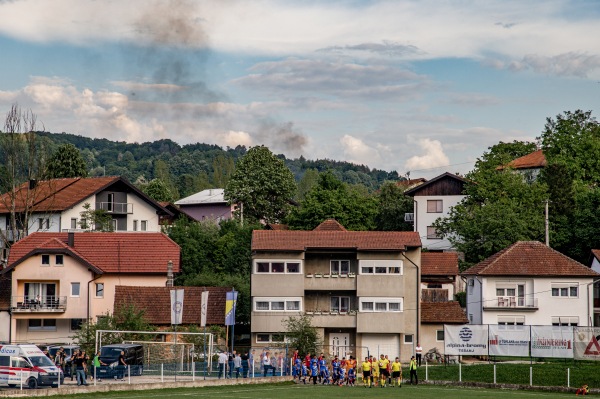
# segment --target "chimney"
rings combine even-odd
[[[68,240],[67,245],[72,248],[74,247],[74,232],[68,232]]]
[[[174,283],[173,278],[173,263],[170,259],[167,264],[167,279],[166,286],[169,287],[173,287]]]
[[[32,190],[36,188],[37,184],[37,180],[35,179],[30,179],[29,182],[29,190]]]

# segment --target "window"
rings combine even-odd
[[[360,303],[360,312],[403,312],[403,298],[392,298],[370,297],[361,297],[359,301]]]
[[[513,330],[518,329],[522,329],[525,323],[525,316],[499,316],[498,321],[499,329]]]
[[[579,325],[578,320],[579,322],[579,317],[571,317],[559,316],[557,317],[552,317],[551,319],[553,327],[554,326],[577,326]]]
[[[28,331],[56,331],[56,319],[28,319]]]
[[[350,271],[350,261],[348,260],[333,260],[330,262],[330,266],[331,274],[347,275]]]
[[[147,222],[146,220],[142,220],[141,222],[141,226],[140,230],[143,231],[147,231]]]
[[[49,218],[38,218],[38,230],[48,230],[49,228]]]
[[[81,218],[80,223],[82,229],[86,229],[90,228],[88,226],[87,219],[85,218]]]
[[[107,209],[106,207],[107,212],[111,212],[113,211],[114,199],[114,193],[109,193],[108,196],[107,205]]]
[[[100,298],[104,297],[104,283],[96,283],[96,294],[95,296]]]
[[[257,334],[256,337],[256,342],[259,343],[270,342],[270,334]]]
[[[137,231],[138,229],[138,220],[133,220],[133,231]]]
[[[70,319],[71,328],[70,326],[71,331],[75,331],[80,330],[83,322],[83,319]]]
[[[443,200],[427,200],[427,213],[442,213],[443,211]]]
[[[499,296],[515,296],[516,294],[516,289],[514,288],[497,288],[496,291],[496,295]]]
[[[552,296],[555,297],[569,297],[578,298],[578,283],[555,283],[557,284],[552,284],[551,288]]]
[[[433,226],[427,226],[427,239],[441,239],[441,238],[438,234],[436,228]]]
[[[302,310],[301,302],[301,298],[291,298],[269,297],[259,297],[254,299],[254,311],[265,311],[288,312],[293,311],[297,312]]]
[[[60,254],[59,255],[55,255],[55,265],[60,266],[62,266],[64,263],[64,255]]]
[[[49,300],[55,299],[56,291],[56,284],[52,283],[25,283],[24,288],[26,288],[24,292],[26,301],[34,301],[41,300],[43,303]]]
[[[411,334],[405,334],[404,337],[404,343],[407,344],[412,344],[413,342],[413,335]]]
[[[301,273],[301,265],[299,261],[293,261],[275,260],[271,261],[265,260],[261,260],[259,261],[255,261],[255,273],[266,273],[289,274],[297,274]]]
[[[373,274],[378,275],[402,275],[403,271],[403,262],[400,260],[360,260],[359,263],[359,269],[361,275]]]
[[[79,297],[80,295],[80,283],[76,282],[77,283],[71,283],[71,296],[74,297]]]
[[[342,296],[332,296],[330,299],[331,306],[330,307],[330,311],[332,312],[347,313],[350,309],[349,310],[350,304],[350,297]]]
[[[279,333],[275,333],[271,334],[267,333],[258,333],[260,334],[256,334],[256,343],[277,343],[288,342],[288,340],[285,334]]]
[[[50,264],[50,255],[44,254],[42,255],[41,256],[41,264],[45,266],[49,266]]]
[[[117,219],[112,219],[112,229],[113,231],[117,231],[118,230],[118,226]]]
[[[70,227],[72,230],[76,230],[77,228],[77,218],[71,218]]]
[[[436,341],[444,341],[444,331],[443,329],[441,330],[437,330],[436,333]]]

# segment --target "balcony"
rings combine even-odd
[[[484,299],[484,303],[483,310],[512,310],[517,309],[525,311],[528,310],[538,310],[538,299],[531,296],[520,297],[512,296],[499,296],[491,299]]]
[[[67,308],[67,296],[47,296],[36,299],[35,297],[17,296],[13,296],[11,299],[11,311],[14,313],[64,313]]]
[[[306,311],[305,314],[310,315],[312,318],[311,322],[313,326],[328,328],[356,328],[357,316],[356,311],[347,312],[327,311]]]
[[[339,291],[356,291],[356,283],[357,279],[354,273],[348,274],[334,274],[310,273],[305,275],[304,288],[306,290],[316,290]]]
[[[448,289],[436,288],[421,289],[421,302],[448,302]]]
[[[112,214],[133,214],[133,203],[127,203],[105,202],[96,202],[95,210],[103,210],[107,212],[105,213]]]

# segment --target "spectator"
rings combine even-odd
[[[235,369],[236,375],[236,379],[239,378],[240,374],[241,372],[242,374],[242,359],[240,355],[235,353],[235,351],[234,350],[233,367]]]
[[[218,378],[220,379],[224,377],[225,367],[228,360],[228,357],[226,353],[222,352],[220,352],[218,358]]]

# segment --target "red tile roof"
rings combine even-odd
[[[203,291],[209,291],[207,314],[207,324],[214,325],[223,325],[225,321],[225,310],[226,292],[232,289],[225,287],[150,287],[116,286],[114,302],[115,310],[120,306],[129,304],[134,305],[137,310],[144,310],[144,316],[149,323],[154,325],[171,324],[171,312],[170,289],[184,289],[183,311],[182,324],[192,324],[201,325],[201,296]]]
[[[505,165],[498,166],[496,169],[501,170],[506,168],[519,169],[542,168],[546,166],[547,162],[542,150],[540,149],[524,156],[517,158]]]
[[[592,254],[600,263],[600,249],[592,249]]]
[[[596,277],[600,275],[586,266],[537,241],[519,241],[506,248],[470,268],[462,273],[462,275],[505,276],[539,276],[543,277],[558,276],[581,277]]]
[[[427,182],[427,179],[423,178],[418,178],[416,179],[404,180],[396,182],[396,185],[406,191],[407,190],[415,187],[419,185]]]
[[[316,227],[313,231],[347,231],[347,229],[334,219],[327,219]]]
[[[421,323],[450,324],[464,324],[469,322],[464,311],[456,301],[452,301],[448,302],[421,302]]]
[[[421,252],[421,275],[432,275],[455,276],[459,275],[458,260],[458,254],[455,252]]]
[[[12,268],[33,254],[49,251],[62,253],[79,258],[90,266],[106,273],[166,273],[168,260],[173,261],[173,271],[176,273],[180,271],[180,247],[163,233],[139,232],[83,232],[69,233],[35,232],[14,244],[11,248],[9,257],[7,270]],[[68,244],[68,234],[73,234],[74,244],[71,248]]]

